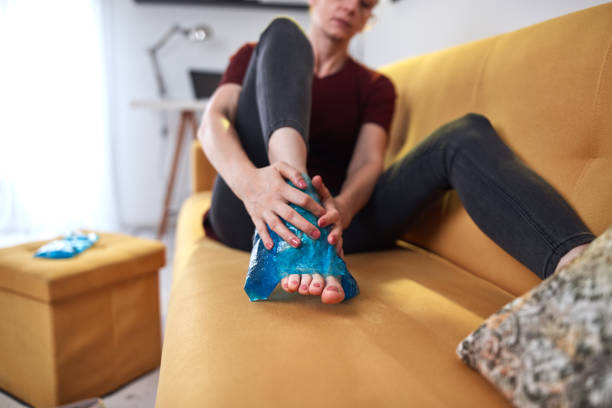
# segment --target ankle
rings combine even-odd
[[[270,137],[268,147],[268,156],[270,164],[282,161],[305,173],[307,169],[306,165],[307,151],[305,143],[300,133],[295,129],[288,127],[283,127],[274,131]]]
[[[567,265],[584,251],[589,244],[584,244],[573,248],[569,251],[560,259],[558,264],[555,269],[554,274],[555,274],[565,266]]]

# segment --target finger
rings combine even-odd
[[[299,288],[299,293],[303,295],[308,295],[309,293],[309,287],[312,280],[312,275],[308,274],[303,274],[301,277],[301,282]]]
[[[302,231],[314,240],[318,239],[321,235],[321,234],[318,228],[300,215],[299,213],[289,206],[285,204],[278,203],[275,209],[277,214],[279,214],[283,219]]]
[[[343,240],[341,236],[338,242],[335,246],[337,254],[341,257],[342,257],[343,247]]]
[[[325,227],[332,224],[337,223],[340,219],[340,215],[338,210],[334,207],[330,206],[326,214],[319,218],[317,222],[320,227]]]
[[[288,292],[293,292],[297,291],[298,288],[300,283],[300,275],[298,274],[290,274],[288,280]]]
[[[260,219],[256,219],[258,220],[254,220],[254,222],[257,232],[259,235],[265,247],[270,251],[273,247],[273,241],[270,236],[268,229],[264,221]]]
[[[302,189],[306,189],[307,185],[300,171],[294,167],[284,162],[278,162],[274,165],[283,177],[291,181],[293,184]]]
[[[301,242],[300,239],[289,230],[280,219],[278,216],[270,212],[267,212],[265,217],[267,225],[275,232],[284,240],[292,246],[296,248],[300,246]]]
[[[309,287],[309,293],[312,295],[318,296],[322,293],[324,286],[325,282],[321,274],[313,274],[312,276],[312,280]]]
[[[313,177],[312,182],[313,186],[319,195],[320,199],[323,201],[328,198],[332,196],[331,195],[329,191],[325,185],[320,175],[315,175],[317,176]]]
[[[300,207],[305,209],[314,215],[318,218],[322,216],[326,213],[326,209],[314,199],[308,195],[290,186],[286,186],[288,187],[282,191],[282,196],[288,201]]]
[[[340,240],[342,236],[342,229],[339,223],[335,223],[333,227],[328,236],[328,242],[332,245],[336,245]]]

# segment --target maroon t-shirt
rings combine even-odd
[[[309,150],[307,165],[309,175],[313,176],[319,174],[332,194],[338,194],[344,181],[361,126],[366,123],[376,123],[388,132],[393,115],[396,95],[392,82],[385,76],[364,66],[349,57],[339,71],[323,78],[314,77],[312,84],[311,115],[310,121]],[[252,54],[255,48],[256,43],[246,43],[232,57],[219,85],[230,83],[242,84]]]
[[[396,94],[392,82],[384,75],[368,68],[349,57],[339,71],[323,78],[314,77],[312,83],[309,152],[307,162],[308,173],[312,176],[319,174],[333,195],[338,194],[346,177],[346,173],[358,138],[361,126],[366,123],[376,123],[388,132],[394,111]],[[246,43],[232,57],[219,85],[230,83],[242,84],[251,57],[256,45],[255,43]],[[207,236],[217,239],[208,219],[208,210],[202,219]]]

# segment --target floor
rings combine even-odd
[[[149,408],[154,407],[159,374],[158,368],[108,395],[100,396],[103,400],[106,408]],[[171,217],[168,224],[168,231],[162,240],[166,246],[166,266],[160,270],[160,307],[162,322],[162,333],[164,332],[172,277],[172,271],[171,267],[174,253],[175,219]],[[29,406],[0,390],[0,408],[20,408]],[[124,231],[128,234],[145,238],[155,239],[156,230],[152,228]],[[24,236],[9,236],[3,235],[0,241],[0,247],[24,241]]]

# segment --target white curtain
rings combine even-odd
[[[103,38],[103,0],[0,0],[0,246],[3,237],[18,236],[21,240],[50,237],[79,228],[115,230],[117,221],[112,181],[107,101],[107,76]]]

